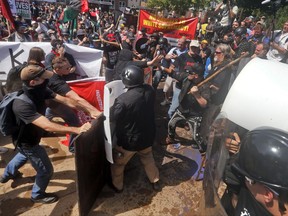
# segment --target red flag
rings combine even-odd
[[[104,107],[103,100],[104,102],[104,85],[107,83],[103,80],[96,80],[84,81],[78,80],[80,81],[70,82],[68,83],[72,90],[76,92],[79,96],[83,98],[96,108],[101,111],[103,111]],[[87,121],[91,121],[91,118],[86,114],[82,111],[77,111],[77,114],[79,119],[82,124],[86,123]]]
[[[70,0],[70,2],[68,6],[63,12],[60,17],[60,20],[63,20],[65,22],[76,19],[79,13],[82,12],[88,12],[88,1],[86,0]]]
[[[14,28],[14,21],[15,21],[11,12],[9,4],[7,0],[0,0],[0,2],[2,14],[10,23],[13,28]]]
[[[88,12],[88,0],[70,0],[70,2],[68,6],[68,8],[70,8],[76,11],[81,12]]]
[[[81,0],[81,4],[82,2],[81,7],[81,12],[88,12],[88,0]]]

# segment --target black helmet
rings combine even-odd
[[[168,44],[168,42],[167,38],[165,38],[161,37],[158,42],[161,46],[161,44],[166,45]]]
[[[143,84],[144,82],[144,73],[143,69],[140,68],[134,65],[128,65],[124,70],[122,73],[122,81],[125,86],[125,87],[129,88],[139,86]]]
[[[246,36],[247,30],[245,27],[239,27],[236,29],[235,30],[234,32],[235,36]]]
[[[281,189],[288,190],[288,172],[287,168],[288,160],[288,133],[280,130],[269,127],[263,127],[255,129],[249,132],[243,141],[240,148],[239,155],[237,160],[232,166],[243,175],[251,179],[264,184],[271,187],[277,191],[277,189]]]
[[[203,77],[205,69],[205,66],[203,64],[197,63],[195,63],[191,66],[189,66],[185,67],[185,69],[186,73],[193,74],[191,73],[195,73],[197,74],[201,77]]]

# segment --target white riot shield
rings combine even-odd
[[[202,215],[227,215],[223,197],[225,192],[228,183],[226,174],[228,170],[226,167],[228,161],[241,147],[241,143],[247,132],[261,126],[267,126],[286,131],[288,132],[288,74],[288,65],[286,64],[257,58],[250,61],[243,69],[233,84],[225,100],[220,113],[210,128],[206,157],[206,163],[203,184],[204,194],[200,203]]]
[[[107,160],[111,163],[113,163],[112,149],[113,145],[112,134],[113,136],[113,125],[111,125],[110,120],[110,109],[114,102],[117,97],[126,91],[125,87],[121,80],[117,80],[109,83],[104,86],[104,114],[105,118],[104,123],[104,129],[106,138],[105,139],[105,146],[106,156]]]

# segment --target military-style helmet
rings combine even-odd
[[[129,88],[139,86],[143,84],[144,82],[144,73],[143,69],[140,68],[134,65],[128,65],[124,70],[122,73],[122,81],[125,86],[125,87]]]
[[[288,133],[280,130],[269,127],[261,127],[254,130],[250,131],[244,139],[239,152],[239,156],[237,160],[232,166],[243,175],[251,179],[264,184],[273,188],[274,189],[283,189],[288,190],[288,172],[287,168],[288,160]]]
[[[161,37],[158,42],[161,46],[161,44],[166,45],[168,44],[168,42],[167,38],[165,38]]]
[[[235,36],[246,36],[247,30],[245,27],[239,27],[236,29],[235,30],[234,32]]]

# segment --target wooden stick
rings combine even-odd
[[[212,79],[214,78],[220,73],[224,70],[233,65],[237,63],[243,58],[248,56],[250,54],[247,52],[243,55],[242,55],[238,58],[232,61],[223,67],[218,70],[210,76],[198,84],[197,83],[197,87],[199,87],[208,82]]]
[[[119,29],[118,28],[119,23],[122,16],[122,13],[118,18],[115,25],[115,30]]]

